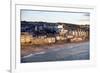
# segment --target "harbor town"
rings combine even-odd
[[[39,22],[30,22],[22,21],[21,24],[21,45],[35,45],[33,46],[38,45],[44,45],[57,43],[61,43],[66,42],[64,43],[73,42],[79,42],[89,40],[89,25],[79,25],[67,23],[55,23]]]
[[[55,11],[49,10],[51,11],[41,10],[28,10],[22,9],[20,13],[21,14],[20,21],[20,48],[21,52],[20,53],[21,63],[38,62],[58,61],[64,61],[81,60],[89,60],[90,58],[90,23],[90,13],[86,12],[78,12],[60,11]]]
[[[59,54],[63,56],[62,57],[67,56],[66,54],[68,54],[67,52],[69,51],[68,48],[71,48],[69,53],[71,54],[73,49],[74,50],[75,50],[75,47],[77,47],[76,50],[77,48],[76,52],[78,52],[80,54],[79,50],[83,51],[81,50],[85,51],[86,53],[88,50],[88,53],[84,54],[86,55],[85,58],[84,57],[85,56],[79,57],[78,57],[79,59],[83,57],[84,60],[85,59],[89,59],[89,40],[90,36],[89,37],[90,33],[89,34],[90,30],[90,26],[88,24],[82,25],[67,23],[59,23],[61,22],[57,23],[43,22],[33,22],[21,21],[21,36],[20,40],[21,44],[21,62],[36,62],[41,61],[39,62],[44,61],[55,60],[59,60],[59,56],[57,59],[58,54],[57,53],[61,52],[63,50],[64,53],[61,53]],[[61,60],[65,59],[66,60],[74,57],[62,58],[61,57],[60,55],[60,58]],[[52,53],[55,53],[56,52],[57,55],[55,55],[56,57],[52,56]],[[51,54],[49,54],[46,52],[51,51],[52,51]],[[46,56],[48,57],[46,57],[41,55],[46,55],[44,54],[47,53]],[[39,58],[37,57],[38,55],[42,57]],[[34,57],[35,54],[36,58],[36,60]],[[82,50],[82,44],[83,46],[84,44],[83,48]],[[84,48],[84,45],[86,47]],[[55,51],[56,49],[58,51]],[[75,51],[73,51],[74,54]],[[55,58],[53,59],[52,59],[53,57]],[[87,50],[83,50],[85,49],[86,49]],[[80,55],[76,55],[79,56],[80,56]],[[32,54],[33,56],[31,56]],[[49,60],[48,59],[49,57]]]

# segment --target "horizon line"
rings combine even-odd
[[[29,21],[23,20],[26,22],[41,22],[52,23],[63,23],[67,24],[65,23],[69,24],[80,25],[91,25],[89,24],[79,24],[73,23],[61,22],[53,22],[41,21]]]

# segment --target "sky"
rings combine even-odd
[[[27,10],[21,10],[21,21],[34,21],[32,22],[37,21],[50,22],[54,22],[54,23],[58,22],[67,23],[80,24],[80,25],[85,24],[89,24],[90,17],[89,13],[85,13],[87,12],[83,13],[69,12],[61,12],[47,11],[41,11]]]

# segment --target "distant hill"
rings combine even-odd
[[[89,31],[90,26],[88,25],[80,25],[68,23],[57,23],[43,22],[33,22],[25,21],[21,21],[21,32],[28,32],[34,36],[37,35],[45,35],[43,34],[49,35],[47,34],[55,35],[59,33],[60,29],[57,28],[58,25],[63,25],[63,28],[66,30],[70,30],[68,31],[72,30],[76,30],[80,29],[85,31]]]

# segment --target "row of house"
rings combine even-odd
[[[36,22],[34,23],[38,25],[35,25],[33,24],[32,23],[31,28],[29,27],[28,29],[28,27],[27,25],[28,30],[29,29],[28,31],[27,30],[23,32],[21,32],[21,43],[23,44],[27,43],[25,44],[34,44],[36,45],[45,43],[44,44],[58,43],[56,42],[61,41],[71,42],[80,41],[89,40],[89,26],[85,25],[76,25],[72,24],[60,23],[50,23],[52,24],[48,23],[41,23],[43,24],[38,23],[40,24],[36,23]],[[20,27],[25,30],[26,29],[26,26],[24,24],[25,28],[24,27]],[[29,30],[30,30],[31,30],[31,29],[35,28],[33,29],[35,30],[30,31],[29,33]],[[34,25],[34,27],[32,28],[33,27],[32,26]],[[35,36],[33,35],[34,33],[35,35]]]

